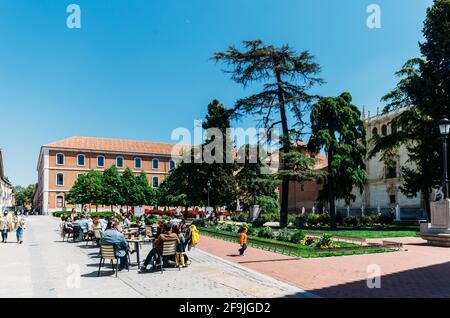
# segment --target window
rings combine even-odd
[[[152,177],[152,186],[155,188],[159,187],[159,179],[156,175],[155,177]]]
[[[387,136],[387,126],[385,125],[383,125],[381,131],[382,129],[382,134],[383,136]]]
[[[152,162],[152,168],[154,169],[158,169],[159,167],[159,160],[157,159],[153,159]]]
[[[56,207],[59,208],[63,208],[64,206],[64,197],[60,195],[59,194],[56,198]]]
[[[301,184],[301,192],[304,192],[304,186],[305,185]]]
[[[141,169],[142,165],[142,163],[141,158],[135,158],[134,161],[134,168],[137,169]]]
[[[389,195],[389,198],[390,204],[396,204],[396,196],[394,195]]]
[[[176,164],[174,160],[170,160],[169,163],[169,169],[171,170],[175,168],[176,166]]]
[[[97,159],[97,166],[100,167],[104,167],[105,165],[105,157],[103,156],[98,156]]]
[[[77,165],[80,166],[85,166],[85,156],[83,155],[78,155],[77,158]]]
[[[64,186],[64,175],[62,173],[58,173],[57,175],[56,173],[56,185],[59,186]]]
[[[64,165],[64,154],[60,153],[59,153],[57,154],[56,155],[56,164],[59,165]]]
[[[378,130],[375,126],[375,128],[373,128],[372,133],[373,138],[374,137],[378,135]]]
[[[387,179],[396,178],[397,176],[397,174],[396,163],[395,163],[391,166],[386,167],[386,177]]]
[[[117,157],[116,160],[116,167],[119,168],[123,168],[124,164],[124,158],[122,157]]]

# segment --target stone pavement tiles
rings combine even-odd
[[[169,268],[162,274],[158,272],[139,273],[136,266],[129,271],[119,272],[117,279],[113,274],[111,267],[107,265],[102,268],[101,277],[96,277],[99,263],[98,248],[87,247],[85,243],[75,243],[61,242],[58,229],[58,220],[47,216],[29,216],[22,246],[15,243],[15,237],[10,233],[10,243],[0,245],[0,280],[2,284],[0,291],[0,297],[125,297],[130,298],[153,297],[191,297],[204,298],[223,297],[228,298],[251,297],[307,297],[311,295],[298,288],[287,284],[247,268],[209,254],[198,249],[193,249],[189,254],[193,265],[182,269]],[[150,244],[143,244],[140,258],[144,259],[151,246]],[[130,258],[135,262],[135,253]]]
[[[238,244],[201,235],[201,240],[198,248],[235,263],[246,267],[322,297],[384,297],[388,298],[395,297],[450,297],[450,248],[428,246],[425,241],[418,238],[392,238],[387,240],[405,243],[403,251],[386,253],[307,259],[298,259],[249,247],[243,257],[236,257]],[[371,274],[375,273],[374,269],[380,271],[380,288],[368,288],[367,280]]]

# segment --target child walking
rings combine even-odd
[[[239,250],[239,255],[242,256],[243,256],[245,251],[247,248],[247,228],[243,227],[240,236],[240,242],[241,248]]]

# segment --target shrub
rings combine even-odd
[[[230,217],[232,221],[237,222],[246,222],[248,218],[248,213],[244,212],[234,212],[236,213],[232,213]]]
[[[156,223],[157,223],[158,217],[155,215],[151,215],[147,217],[146,217],[145,221],[146,225],[152,225]]]
[[[289,242],[290,240],[290,234],[287,228],[284,228],[284,229],[277,231],[275,235],[276,240],[284,242]]]
[[[196,219],[192,221],[192,225],[193,224],[197,227],[206,227],[206,223],[204,219]]]
[[[317,214],[309,214],[306,219],[308,226],[316,226],[318,225],[319,215]]]
[[[256,234],[255,233],[255,229],[253,225],[249,223],[250,224],[244,224],[244,225],[247,229],[247,234],[250,235]],[[242,229],[241,227],[240,231]]]
[[[291,238],[291,242],[297,244],[299,244],[305,237],[304,232],[300,230],[296,230],[292,233]]]
[[[263,227],[258,229],[256,233],[256,234],[258,237],[267,238],[273,238],[274,236],[274,231],[269,227],[265,226]]]
[[[322,225],[326,225],[330,224],[330,216],[327,214],[319,214],[317,218],[317,220],[318,224]]]
[[[262,218],[266,221],[264,222],[275,222],[279,221],[280,217],[279,213],[275,212],[270,213],[266,212],[263,212],[262,214]]]
[[[314,239],[311,237],[306,236],[300,243],[301,245],[308,246],[312,246],[314,243]]]
[[[352,216],[344,218],[343,223],[346,226],[357,226],[359,225],[359,221],[358,217],[354,216]]]
[[[379,219],[378,220],[379,224],[384,225],[389,225],[393,224],[394,219],[391,215],[387,214],[383,214],[377,218]]]
[[[315,247],[320,248],[329,248],[333,247],[333,243],[331,239],[333,235],[329,234],[324,234],[316,241],[315,246]]]
[[[288,217],[288,224],[293,223],[291,224],[295,225],[296,219],[296,218],[300,216],[301,215],[295,214],[289,214]]]

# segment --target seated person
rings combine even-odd
[[[115,246],[115,252],[120,261],[120,265],[119,270],[126,268],[128,269],[129,264],[128,263],[128,243],[124,236],[121,232],[122,228],[122,223],[115,223],[112,229],[109,223],[105,231],[101,240],[101,244],[111,244]]]
[[[162,253],[163,243],[166,241],[176,240],[178,244],[180,241],[177,234],[176,234],[171,231],[171,227],[169,223],[164,223],[163,231],[164,232],[159,235],[157,239],[155,240],[153,249],[150,251],[143,265],[143,267],[141,267],[141,271],[146,271],[148,266],[153,259],[156,259],[157,255],[159,255]]]
[[[72,224],[73,226],[73,240],[76,241],[81,241],[83,238],[83,231],[79,223],[80,223],[80,220],[77,218],[79,217],[75,217]]]
[[[184,267],[185,267],[190,264],[189,258],[185,252],[185,248],[186,240],[185,236],[183,233],[183,228],[182,224],[178,224],[180,225],[174,225],[172,228],[172,232],[176,234],[177,234],[178,238],[179,238],[179,242],[177,245],[177,247],[176,252],[181,253],[183,253],[184,259]]]

